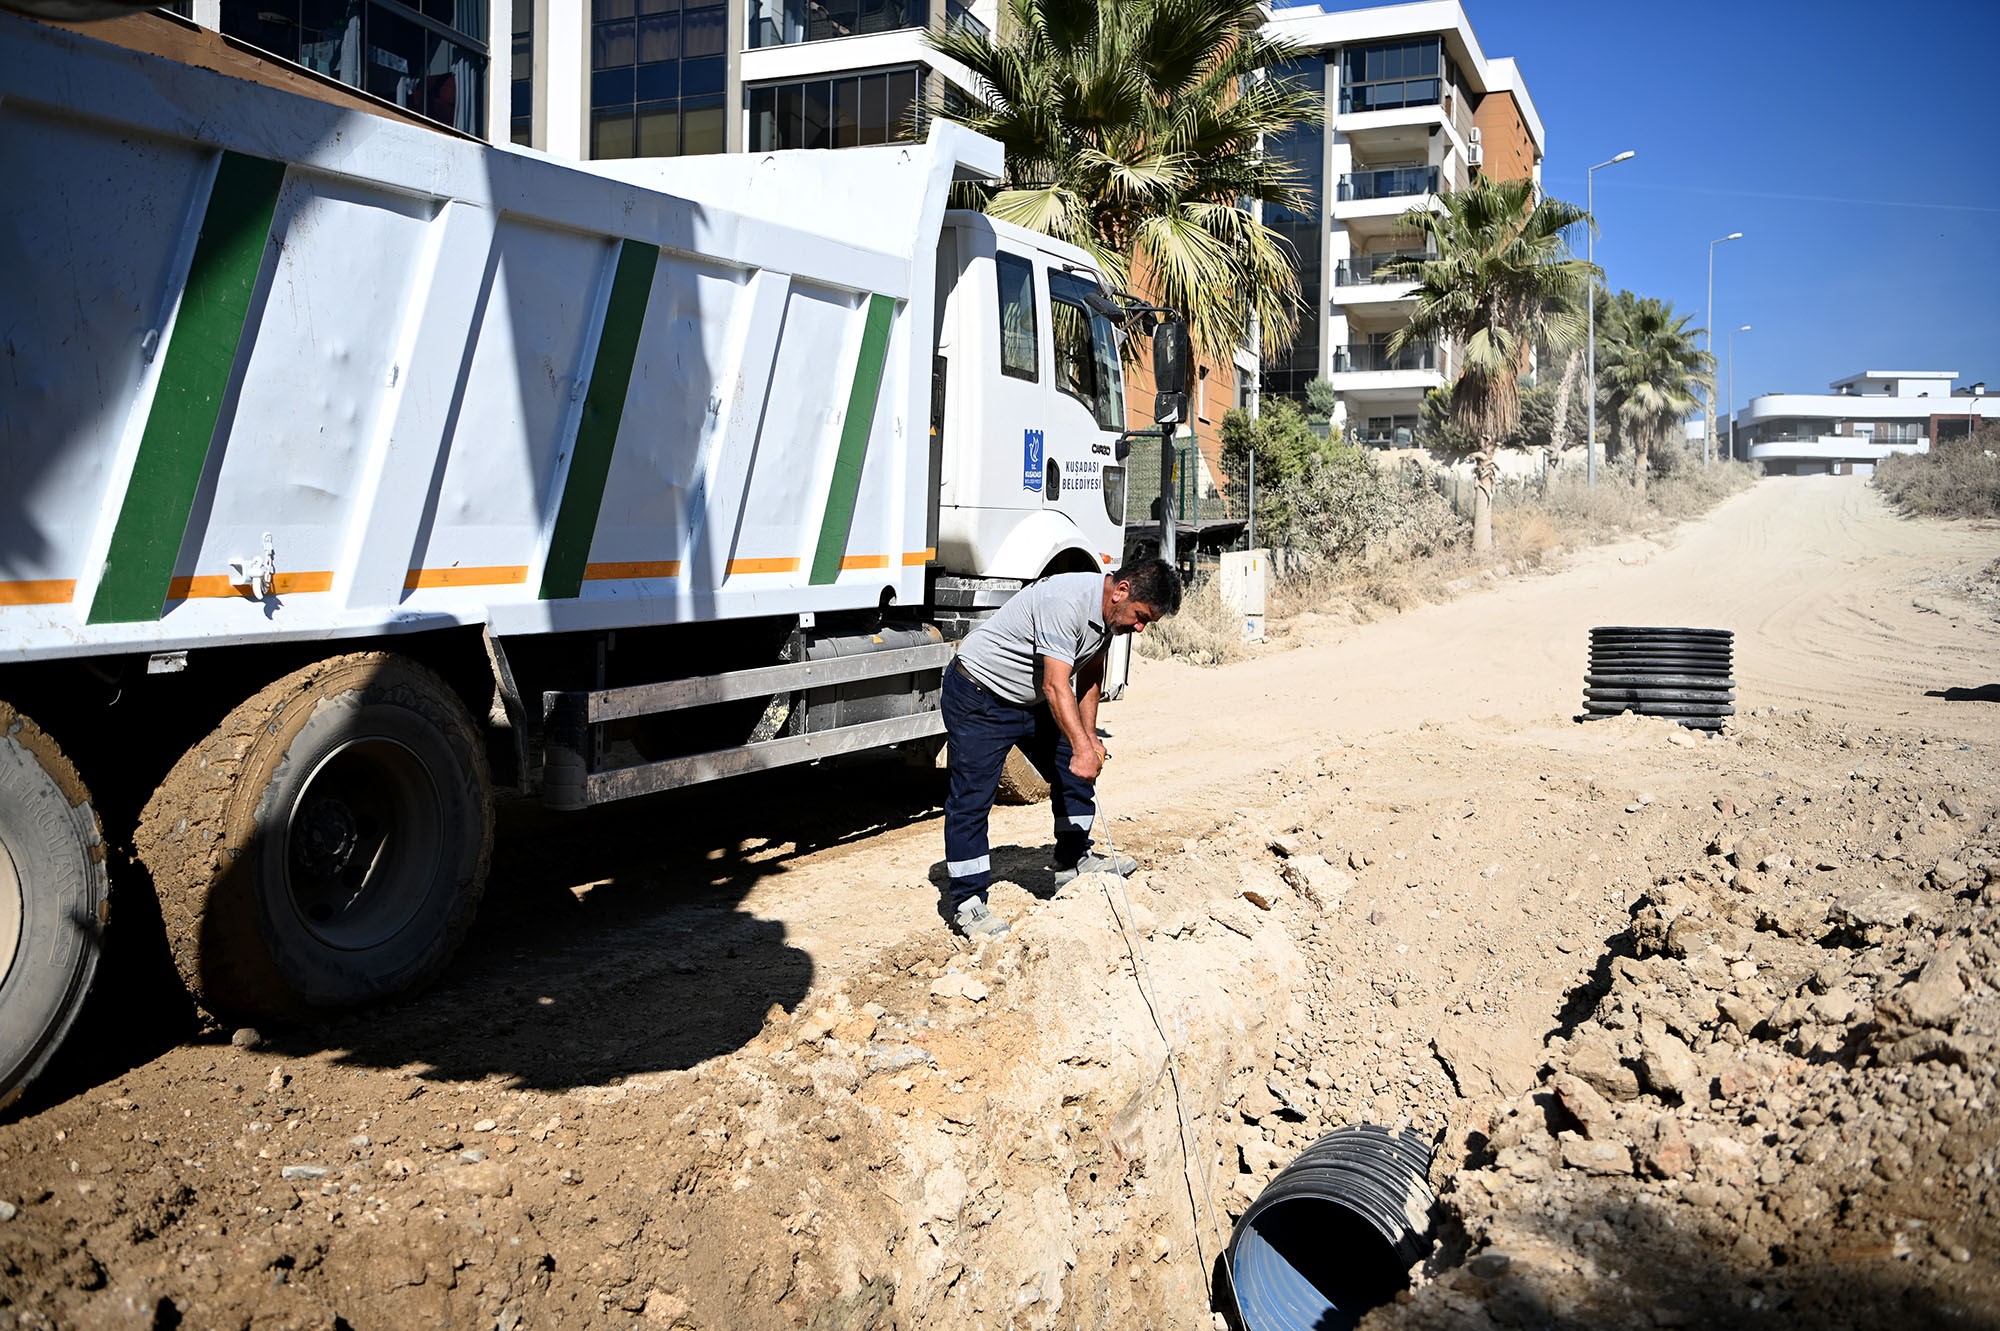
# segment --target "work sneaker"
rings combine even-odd
[[[954,919],[955,927],[959,933],[969,938],[997,937],[1008,932],[1010,928],[1009,922],[991,912],[986,902],[977,898],[972,898],[958,905]]]
[[[1136,859],[1120,855],[1101,855],[1094,852],[1086,852],[1074,867],[1056,869],[1054,879],[1055,885],[1059,888],[1066,885],[1082,874],[1097,873],[1108,873],[1127,878],[1139,868]]]

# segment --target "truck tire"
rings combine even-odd
[[[76,770],[48,736],[10,706],[0,702],[0,1108],[14,1102],[51,1059],[83,1006],[98,963],[109,901],[109,883],[100,823]]]
[[[199,1004],[220,1018],[304,1019],[387,999],[418,989],[442,970],[470,927],[486,880],[492,845],[492,787],[479,737],[461,701],[436,674],[397,654],[363,653],[330,658],[288,674],[236,708],[211,735],[185,754],[144,809],[136,836],[138,855],[152,875],[175,965]]]
[[[1049,784],[1019,747],[1009,750],[1001,775],[996,798],[996,803],[1012,805],[1028,805],[1042,802],[1049,797]]]

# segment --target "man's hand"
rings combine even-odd
[[[1070,765],[1071,772],[1080,779],[1093,782],[1101,773],[1105,756],[1102,746],[1093,745],[1089,750],[1074,750]]]

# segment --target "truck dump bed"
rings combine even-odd
[[[371,117],[0,14],[0,475],[0,661],[487,624],[503,635],[830,611],[922,600],[930,484],[927,430],[935,246],[953,175],[997,173],[999,146],[952,125],[934,125],[929,142],[827,154],[779,154],[588,168]]]

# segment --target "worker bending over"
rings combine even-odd
[[[990,866],[987,823],[1007,754],[1017,744],[1051,786],[1057,887],[1086,872],[1133,873],[1136,860],[1093,853],[1094,785],[1107,754],[1097,738],[1096,717],[1107,650],[1113,635],[1142,632],[1147,625],[1178,612],[1182,596],[1181,579],[1166,561],[1149,558],[1108,574],[1076,573],[1051,576],[1020,591],[965,639],[944,677],[942,711],[948,734],[950,785],[944,818],[950,913],[956,929],[967,936],[998,936],[1010,927],[988,907]]]

